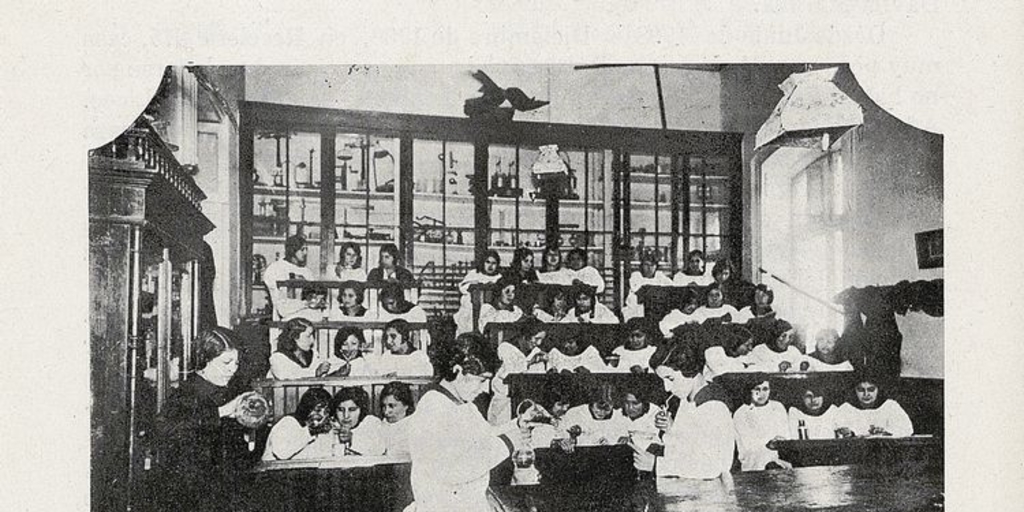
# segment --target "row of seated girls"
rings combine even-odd
[[[739,290],[743,288],[743,283],[737,278],[730,262],[724,259],[717,262],[712,266],[706,265],[703,251],[695,250],[689,253],[683,268],[671,278],[657,270],[660,257],[657,251],[645,252],[641,257],[640,267],[630,275],[628,292],[622,313],[625,319],[644,316],[644,305],[639,303],[637,293],[643,286],[675,286],[682,287],[693,286],[702,287],[717,285],[724,295],[730,295],[725,301],[730,307],[739,308],[746,306]]]
[[[409,454],[407,418],[415,412],[414,398],[409,385],[401,382],[390,382],[380,392],[379,405],[384,421],[371,414],[369,394],[362,387],[343,387],[332,396],[323,388],[311,388],[302,395],[294,412],[281,418],[271,429],[262,459],[266,461],[316,459],[355,455],[407,458]]]
[[[312,270],[307,267],[307,254],[306,239],[300,235],[292,235],[285,240],[285,258],[271,263],[263,272],[262,279],[268,290],[274,310],[274,320],[283,321],[296,317],[321,320],[327,317],[334,319],[338,316],[362,317],[366,314],[362,302],[363,298],[362,287],[368,284],[375,287],[381,287],[391,282],[399,288],[414,286],[415,278],[411,271],[402,266],[398,248],[393,244],[384,244],[380,249],[378,266],[366,273],[362,268],[362,258],[358,246],[351,242],[344,243],[339,250],[339,262],[331,276],[324,276],[325,280],[338,280],[351,284],[339,291],[338,302],[340,311],[325,312],[323,308],[326,292],[315,288],[304,289],[301,297],[291,297],[287,290],[278,287],[278,282],[286,280],[316,280]]]
[[[305,378],[374,376],[387,377],[410,376],[433,376],[433,368],[426,352],[415,347],[411,340],[410,324],[402,319],[392,319],[385,325],[383,336],[384,351],[380,354],[366,354],[367,344],[363,330],[355,327],[342,326],[335,333],[333,354],[325,357],[315,350],[315,327],[312,322],[303,318],[295,318],[286,322],[277,339],[277,348],[270,357],[270,367],[267,377],[280,380]]]
[[[733,416],[738,456],[743,471],[784,468],[791,466],[778,458],[776,441],[792,439],[822,439],[881,436],[904,437],[914,435],[913,425],[908,415],[896,400],[884,397],[879,379],[868,376],[860,376],[855,381],[852,397],[839,406],[829,403],[821,388],[813,385],[804,386],[801,396],[787,409],[782,403],[771,399],[771,384],[766,380],[753,382],[745,405],[736,410]]]
[[[617,323],[619,318],[593,298],[604,292],[605,284],[598,270],[588,264],[587,252],[580,248],[570,249],[566,255],[566,266],[562,266],[562,252],[556,247],[547,247],[543,253],[541,269],[535,268],[533,252],[528,248],[520,247],[514,251],[513,260],[508,268],[501,272],[500,256],[495,250],[488,251],[475,269],[469,272],[459,284],[459,289],[462,295],[459,309],[454,316],[458,334],[472,331],[472,302],[470,292],[471,285],[494,284],[499,289],[491,303],[482,306],[480,313],[481,325],[486,321],[512,322],[524,314],[515,303],[514,287],[522,283],[539,283],[565,285],[585,285],[591,289],[590,302],[594,307],[577,315],[571,315],[570,319],[582,318],[586,321],[598,317],[597,323]],[[541,318],[545,321],[560,321],[569,313],[568,308],[563,308],[555,319]]]

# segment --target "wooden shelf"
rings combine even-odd
[[[305,198],[320,201],[320,189],[316,188],[304,189],[306,188],[293,188],[289,190],[283,187],[254,186],[254,196],[284,197],[287,195],[292,198]],[[367,191],[339,190],[335,194],[337,199],[364,200],[367,198]],[[368,195],[370,200],[394,200],[394,193],[386,192],[370,192]]]

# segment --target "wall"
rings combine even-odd
[[[552,103],[535,111],[516,113],[515,120],[547,122],[657,128],[661,127],[654,72],[647,66],[574,70],[572,65],[448,65],[440,66],[246,66],[246,100],[320,107],[459,117],[463,117],[463,101],[478,96],[479,83],[470,75],[475,69],[483,69],[500,87],[520,87],[528,95]],[[720,79],[716,72],[671,69],[662,69],[662,77],[667,123],[671,129],[714,131],[722,130]]]
[[[915,129],[893,117],[874,104],[849,73],[843,73],[841,87],[865,107],[865,123],[856,133],[854,160],[848,188],[850,194],[851,220],[847,230],[845,258],[845,281],[850,286],[895,284],[898,280],[943,279],[943,268],[918,270],[914,233],[943,227],[943,136]],[[903,375],[908,376],[943,377],[943,320],[919,312],[896,317],[903,335]]]
[[[840,228],[842,232],[842,283],[840,287],[894,284],[899,281],[943,278],[943,269],[921,270],[917,267],[914,233],[943,227],[943,141],[941,136],[919,130],[898,120],[874,104],[845,67],[839,74],[836,84],[864,108],[864,124],[837,141],[835,147],[843,147],[845,212]],[[817,150],[783,148],[757,164],[750,176],[748,188],[752,196],[764,202],[749,215],[752,232],[752,261],[797,282],[813,283],[817,280],[801,273],[813,255],[803,254],[800,261],[792,256],[793,237],[790,233],[790,178],[820,154]],[[943,377],[943,320],[919,313],[896,318],[903,335],[903,375],[908,376]],[[827,311],[809,300],[790,316],[821,320]],[[782,290],[783,286],[775,283],[776,297],[798,304],[802,299]],[[742,115],[725,117],[743,124],[751,119]],[[815,292],[825,300],[841,290]],[[723,91],[731,91],[731,83],[723,79]],[[780,303],[778,308],[782,314],[785,306]],[[762,72],[762,79],[772,78]]]

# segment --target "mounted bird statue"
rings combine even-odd
[[[510,121],[516,111],[529,111],[548,105],[550,101],[542,101],[528,96],[520,89],[515,87],[501,88],[486,74],[482,70],[478,70],[471,75],[481,83],[479,90],[482,94],[481,97],[466,99],[464,106],[464,112],[469,118],[485,121],[498,121],[505,122]],[[508,107],[501,106],[507,101],[512,106]]]

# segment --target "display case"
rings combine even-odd
[[[601,271],[607,285],[602,300],[612,306],[620,305],[629,274],[635,269],[640,251],[658,249],[665,272],[674,273],[690,248],[706,249],[712,257],[731,257],[738,265],[741,228],[740,165],[741,134],[660,130],[522,122],[483,122],[472,119],[314,108],[242,101],[240,108],[241,229],[243,261],[253,260],[246,291],[249,313],[267,308],[257,271],[283,254],[284,236],[302,231],[310,244],[309,265],[321,279],[331,279],[341,243],[352,240],[362,248],[364,269],[375,266],[382,243],[395,243],[405,262],[421,283],[420,302],[430,314],[451,314],[460,306],[457,284],[487,250],[496,250],[507,267],[517,246],[534,250],[536,266],[546,245],[586,248],[590,264]],[[540,187],[532,170],[541,146],[555,145],[567,171],[558,190]],[[322,169],[333,169],[332,179],[321,179]],[[694,185],[702,192],[688,195]]]
[[[92,510],[131,510],[139,483],[148,464],[152,427],[172,388],[189,377],[191,342],[201,327],[212,327],[204,313],[214,305],[200,301],[209,282],[201,276],[201,269],[210,264],[203,238],[214,226],[200,210],[204,195],[148,121],[141,117],[112,142],[89,152],[89,226],[91,379]]]

